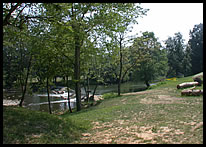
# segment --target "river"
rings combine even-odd
[[[40,93],[46,96],[39,96],[39,93],[33,93],[32,95],[26,94],[25,96],[24,107],[26,107],[32,110],[44,111],[47,112],[49,111],[48,106],[48,99],[46,95],[46,93]],[[50,97],[51,104],[51,108],[53,112],[56,111],[63,111],[68,110],[68,101],[61,97],[57,97],[51,96],[53,97]],[[146,88],[145,84],[141,83],[127,82],[122,84],[121,85],[121,93],[132,92],[136,92],[142,90]],[[113,92],[117,92],[117,84],[112,84],[114,85],[110,85],[104,86],[106,85],[100,85],[97,87],[95,95],[102,95],[105,93]],[[76,103],[75,101],[71,101],[71,106],[73,109],[76,105]],[[95,86],[95,85],[90,85],[90,89],[92,93]],[[85,94],[84,90],[85,89],[81,88],[82,93]]]

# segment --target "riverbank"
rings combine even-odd
[[[119,97],[115,96],[108,97],[98,103],[98,105],[84,109],[81,111],[72,113],[66,112],[61,115],[47,114],[49,113],[28,110],[24,108],[14,107],[16,106],[3,107],[3,143],[75,143],[79,144],[84,143],[122,144],[145,143],[159,144],[176,143],[190,144],[203,143],[203,96],[181,96],[181,90],[176,89],[176,85],[180,83],[192,81],[192,77],[186,77],[184,78],[179,78],[175,81],[166,81],[156,85],[149,90],[132,93],[126,93]],[[203,84],[202,86],[197,88],[203,88]]]

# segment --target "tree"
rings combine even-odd
[[[12,27],[6,28],[5,27],[3,28],[6,33],[5,34],[3,37],[3,73],[3,77],[4,83],[3,87],[9,89],[13,87],[14,87],[14,85],[13,83],[17,80],[18,74],[18,61],[19,61],[18,57],[20,57],[19,47],[17,42],[19,41],[16,28]]]
[[[160,42],[158,42],[153,32],[143,32],[141,37],[138,37],[134,42],[132,46],[133,50],[137,50],[141,56],[139,63],[140,64],[138,68],[136,69],[138,72],[139,77],[140,75],[141,80],[143,80],[148,88],[150,86],[149,82],[160,76],[165,76],[167,72],[167,59],[165,50],[162,47]]]
[[[47,32],[46,30],[45,32],[38,36],[39,39],[35,45],[34,43],[34,47],[36,44],[37,49],[36,50],[36,54],[34,54],[35,62],[33,66],[36,71],[38,70],[38,75],[40,76],[41,82],[42,87],[45,87],[47,90],[48,99],[49,107],[49,111],[51,115],[52,112],[50,102],[50,87],[53,83],[51,82],[54,76],[56,76],[60,71],[64,72],[62,71],[61,60],[59,50],[58,46],[55,46],[55,40],[56,36],[52,36],[52,31]]]
[[[119,45],[118,44],[119,54],[119,69],[118,67],[119,71],[117,73],[118,89],[118,96],[120,96],[121,90],[121,84],[123,81],[125,77],[134,66],[136,66],[140,59],[141,58],[136,58],[136,60],[129,60],[131,53],[128,52],[130,51],[128,47],[125,47],[126,42],[128,43],[129,42],[128,38],[125,37],[126,32],[127,34],[126,30],[123,32],[119,32],[119,36],[117,40],[117,41]],[[135,54],[132,56],[136,55],[136,57],[140,55]]]
[[[14,87],[12,86],[15,81],[16,85],[21,87],[22,95],[21,100],[19,105],[22,106],[27,87],[28,80],[30,73],[32,61],[33,51],[32,44],[31,46],[32,39],[31,34],[29,30],[29,27],[31,27],[30,23],[30,19],[34,17],[38,17],[36,11],[37,10],[39,9],[38,4],[24,3],[4,3],[3,6],[3,32],[4,42],[3,40],[4,48],[4,69],[4,73],[6,78],[5,81],[5,86],[9,88]],[[10,55],[13,56],[14,61],[10,56]],[[13,71],[9,69],[14,69],[14,71]]]
[[[189,42],[188,42],[191,48],[192,53],[191,54],[192,71],[192,74],[196,74],[203,71],[203,24],[200,23],[199,25],[195,25],[192,31],[190,31],[190,37]]]
[[[24,69],[25,65],[25,59],[27,52],[25,49],[28,46],[21,47],[25,38],[26,37],[22,37],[25,36],[27,29],[24,23],[22,23],[22,19],[23,15],[22,12],[24,9],[28,4],[25,5],[21,3],[3,3],[3,60],[4,58],[3,66],[5,86],[6,88],[10,88],[14,87],[14,82],[17,81],[18,77],[19,77],[19,73],[22,74],[22,70]],[[21,69],[19,68],[21,65]]]
[[[17,21],[17,20],[22,12],[23,10],[27,5],[26,5],[22,7],[22,3],[3,3],[3,26],[10,25],[11,25],[15,26]],[[17,16],[15,17],[11,14],[13,13],[15,12],[18,14],[14,16]],[[19,25],[20,27],[21,22]]]
[[[137,18],[142,16],[145,15],[148,10],[144,10],[141,8],[137,6],[135,7],[135,6],[127,8],[129,10],[124,10],[125,12],[121,14],[115,13],[119,11],[118,8],[115,10],[114,11],[117,19],[122,18],[118,21],[120,22],[113,28],[112,28],[110,32],[106,32],[106,35],[108,35],[108,37],[111,37],[111,42],[115,44],[112,47],[113,50],[118,50],[116,51],[118,52],[114,51],[114,53],[119,53],[117,55],[117,56],[119,61],[117,61],[119,70],[115,73],[118,84],[118,94],[120,97],[121,89],[121,84],[127,74],[136,63],[136,59],[134,63],[129,64],[131,63],[128,61],[128,48],[126,48],[126,44],[132,39],[126,34],[129,32],[131,32],[132,27],[129,26],[132,24],[138,23],[137,22]],[[122,8],[119,9],[122,10]]]
[[[191,72],[192,68],[191,70],[192,66],[191,61],[191,51],[192,51],[190,46],[191,45],[187,44],[186,49],[184,51],[184,55],[182,63],[183,65],[183,72],[184,76],[188,76],[192,74],[192,70]]]
[[[119,3],[72,3],[70,4],[53,4],[58,10],[60,9],[63,15],[64,15],[62,21],[60,19],[60,22],[72,27],[73,35],[72,34],[73,38],[74,56],[75,56],[74,63],[74,78],[76,95],[77,105],[77,111],[81,110],[81,104],[80,81],[80,67],[81,63],[80,59],[82,47],[85,40],[89,35],[90,37],[89,33],[94,32],[108,32],[113,29],[117,28],[117,27],[120,22],[121,24],[123,19],[129,21],[133,18],[138,17],[142,12],[143,14],[145,10],[140,7],[137,5],[130,3],[123,3],[125,4]]]
[[[185,48],[184,41],[180,32],[174,34],[176,35],[172,38],[170,37],[165,41],[166,45],[168,61],[169,69],[168,74],[169,78],[171,76],[179,76],[183,74],[184,72],[183,64],[184,52]]]

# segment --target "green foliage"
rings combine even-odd
[[[203,71],[203,24],[198,24],[200,25],[195,25],[192,31],[190,31],[190,39],[188,43],[190,45],[191,49],[191,58],[192,70],[192,74],[195,74]]]
[[[168,75],[166,76],[171,77],[176,77],[187,75],[185,76],[190,75],[191,67],[191,49],[190,45],[185,46],[184,41],[180,32],[176,33],[175,32],[175,36],[173,38],[171,37],[168,38],[165,43],[166,43],[167,54],[168,60],[168,64],[169,66]]]
[[[192,70],[191,67],[192,69],[191,58],[192,51],[190,45],[187,45],[187,46],[184,52],[184,57],[182,62],[183,66],[183,70],[184,76],[188,76],[192,74]]]
[[[139,65],[134,74],[138,74],[139,75],[141,80],[145,81],[148,87],[149,85],[149,81],[153,80],[158,77],[161,76],[165,77],[167,70],[167,60],[166,53],[164,49],[162,49],[161,45],[157,40],[155,37],[153,32],[143,32],[141,37],[136,38],[134,41],[132,48],[133,50],[138,52],[141,60],[140,59]]]

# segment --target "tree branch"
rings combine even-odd
[[[13,7],[11,2],[11,9],[10,9],[8,14],[6,16],[3,21],[3,26],[8,25],[6,24],[10,24],[9,21],[10,18],[12,13],[17,9],[17,7],[21,5],[23,3],[18,3],[15,5]]]

